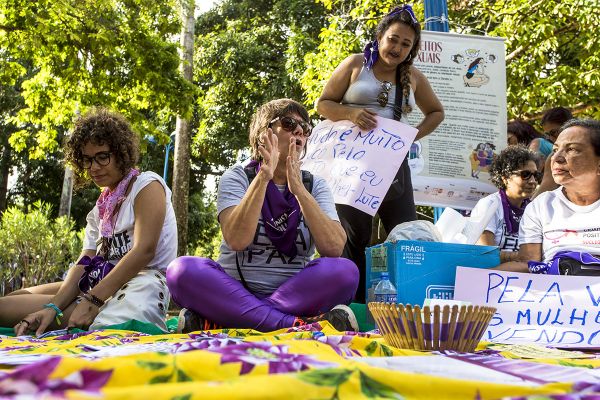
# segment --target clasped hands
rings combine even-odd
[[[258,150],[263,159],[260,170],[268,180],[272,180],[279,164],[280,153],[278,139],[277,135],[273,133],[272,129],[268,128],[267,132],[261,134],[259,144]],[[298,196],[305,187],[302,182],[299,155],[296,143],[297,138],[292,135],[289,140],[288,153],[286,159],[286,174],[288,187],[291,193]]]

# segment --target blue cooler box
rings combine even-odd
[[[366,294],[367,302],[372,301],[374,288],[380,279],[381,272],[388,272],[390,279],[397,288],[397,303],[417,305],[423,305],[424,299],[428,298],[437,299],[453,299],[456,267],[461,266],[477,268],[490,268],[500,264],[499,250],[498,246],[485,246],[419,241],[400,241],[393,243],[384,243],[366,249]]]

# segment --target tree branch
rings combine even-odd
[[[505,58],[506,65],[510,64],[513,60],[522,54],[526,49],[525,45],[520,45],[512,52]],[[568,25],[559,29],[554,30],[553,33],[554,37],[559,35],[573,30],[576,31],[577,29],[577,25],[576,23],[574,24]]]

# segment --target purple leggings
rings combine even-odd
[[[354,296],[358,285],[359,275],[356,265],[350,260],[343,258],[318,258],[308,263],[306,267],[283,283],[277,290],[268,297],[261,299],[247,290],[239,281],[228,275],[218,263],[208,258],[185,256],[173,260],[167,270],[167,284],[173,298],[180,306],[191,309],[212,322],[228,328],[251,328],[265,332],[292,326],[297,316],[315,316],[328,311],[338,304],[349,304]]]

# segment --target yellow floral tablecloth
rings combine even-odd
[[[249,330],[219,330],[182,335],[170,334],[152,336],[132,331],[106,330],[72,334],[44,339],[0,337],[0,398],[72,398],[146,400],[171,399],[361,399],[387,398],[398,399],[489,399],[534,396],[530,398],[568,398],[579,399],[600,394],[600,384],[595,381],[595,369],[600,367],[600,360],[594,355],[575,353],[547,354],[549,358],[524,360],[518,348],[481,344],[475,354],[436,354],[398,349],[388,346],[379,335],[365,333],[351,334],[338,332],[324,321],[304,327],[265,333]],[[494,380],[476,379],[473,374],[445,376],[443,368],[450,372],[453,367],[441,367],[441,373],[436,372],[435,367],[446,359],[478,369],[485,368],[512,378],[504,380],[503,375]],[[393,367],[393,361],[414,360],[420,367]],[[433,368],[431,372],[422,372],[427,367]],[[391,362],[382,366],[381,361]]]

